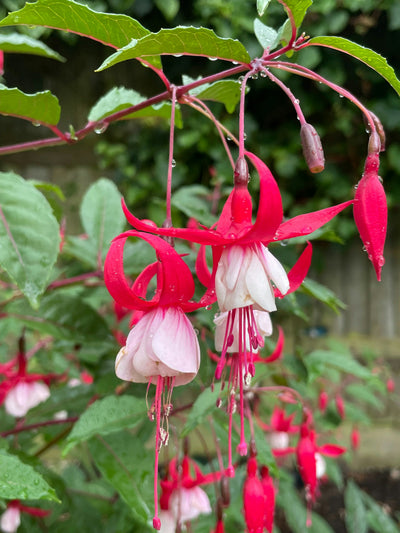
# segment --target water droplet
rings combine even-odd
[[[183,56],[183,54],[173,54],[173,56],[178,58]]]
[[[233,66],[234,65],[238,65],[240,63],[236,61],[232,61]]]
[[[209,57],[208,59],[211,61],[215,61],[219,58],[215,57]]]
[[[381,268],[385,263],[385,258],[382,256],[381,255],[378,259],[378,264]]]
[[[379,181],[382,183],[383,183],[383,178],[380,176],[378,176]]]
[[[294,102],[297,106],[298,105],[300,104],[300,100],[299,99],[295,99]]]
[[[94,132],[97,134],[101,134],[105,132],[108,126],[108,124],[104,123],[102,124],[100,124],[94,128]]]
[[[176,166],[176,162],[175,159],[172,159],[171,164],[172,167],[175,167]]]
[[[340,95],[339,93],[339,97],[342,98],[345,96],[341,94]]]
[[[212,305],[208,305],[206,306],[205,307],[206,310],[211,310],[212,309]]]
[[[362,249],[363,252],[367,252],[367,247],[365,246],[363,246]]]
[[[289,242],[289,240],[287,239],[285,239],[280,242],[281,246],[287,246]]]
[[[260,76],[264,78],[267,77],[267,73],[265,71],[261,71]]]
[[[196,336],[198,336],[200,332],[199,331],[197,328],[194,328],[194,333],[195,331]]]
[[[41,124],[39,121],[33,121],[32,124],[34,127],[38,127],[42,125]]]
[[[227,136],[227,138],[226,138],[228,142],[232,141],[231,137]]]
[[[354,190],[357,190],[358,189],[358,185],[357,183],[354,187]]]
[[[243,139],[246,140],[247,138],[247,134],[245,133],[243,133]]]
[[[241,76],[238,78],[238,82],[241,83],[243,82],[245,78],[243,77],[245,76]]]

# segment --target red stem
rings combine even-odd
[[[0,435],[2,438],[19,433],[24,431],[28,431],[36,429],[40,427],[48,426],[58,424],[62,424],[75,423],[79,417],[71,417],[61,420],[51,420],[24,426],[16,427],[14,429],[3,432],[0,433]]]

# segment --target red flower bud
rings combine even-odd
[[[385,193],[381,182],[378,175],[379,163],[379,154],[375,153],[367,156],[364,173],[357,187],[354,205],[354,219],[369,259],[371,260],[375,269],[378,281],[381,279],[381,269],[385,262],[383,252],[386,235],[387,225],[387,206]]]
[[[319,395],[318,404],[319,410],[323,413],[325,412],[327,407],[328,401],[329,400],[328,395],[326,391],[321,391]]]
[[[320,138],[314,127],[311,124],[305,123],[301,125],[300,134],[304,157],[309,169],[312,173],[318,173],[324,170],[324,162],[325,164],[324,154]]]
[[[247,466],[247,476],[244,483],[243,492],[244,516],[248,533],[262,533],[264,526],[264,512],[266,500],[263,485],[257,474],[257,461],[255,457],[249,459]]]
[[[357,450],[359,448],[360,442],[360,435],[359,431],[357,427],[354,427],[351,434],[351,442],[352,448],[353,450]]]
[[[387,392],[392,393],[394,391],[395,387],[395,383],[393,379],[391,378],[389,378],[386,383]]]
[[[336,408],[341,419],[344,419],[345,417],[345,407],[343,399],[341,395],[339,394],[337,394],[335,400]]]

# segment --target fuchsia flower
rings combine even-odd
[[[135,231],[128,231],[118,236],[111,244],[104,266],[104,275],[105,283],[111,295],[120,306],[135,310],[134,325],[128,336],[125,346],[121,348],[116,360],[116,372],[118,377],[127,381],[146,382],[156,386],[155,398],[149,413],[149,417],[156,419],[155,504],[154,528],[159,530],[161,526],[158,514],[157,482],[158,456],[160,447],[168,442],[168,432],[162,427],[171,410],[171,395],[174,386],[187,384],[196,376],[200,362],[200,350],[196,334],[185,313],[213,303],[216,299],[213,291],[207,292],[199,303],[191,301],[195,288],[191,272],[177,252],[168,243],[156,236]],[[123,252],[126,241],[130,236],[141,238],[150,244],[156,251],[157,261],[145,268],[131,287],[128,283],[123,269]],[[155,275],[157,279],[157,288],[152,299],[146,300],[146,293],[150,282]]]
[[[383,186],[378,175],[379,165],[379,151],[371,153],[367,156],[363,175],[357,186],[353,208],[354,214],[354,219],[366,251],[374,267],[378,281],[381,281],[381,270],[385,262],[383,254],[387,228],[387,207],[386,198]]]
[[[257,421],[261,428],[269,433],[269,440],[272,450],[275,455],[279,455],[279,450],[287,450],[289,442],[289,435],[299,432],[299,426],[292,423],[296,413],[287,416],[284,410],[278,407],[275,407],[271,416],[270,424],[263,423],[257,411],[256,413]]]
[[[177,457],[170,461],[166,476],[161,482],[162,493],[160,499],[160,506],[168,524],[173,519],[175,523],[173,531],[178,523],[182,524],[196,518],[201,514],[208,514],[212,511],[207,494],[199,486],[215,482],[220,479],[221,475],[220,473],[203,474],[195,462],[186,454],[179,465]],[[161,517],[161,531],[164,531],[165,526]]]
[[[276,490],[272,477],[270,476],[268,467],[262,465],[261,470],[261,479],[265,497],[264,520],[264,528],[269,532],[267,533],[272,533],[273,528],[275,508]]]
[[[311,525],[311,506],[315,501],[317,493],[317,454],[336,457],[344,453],[346,449],[340,446],[332,444],[326,444],[319,447],[316,443],[316,432],[310,428],[307,423],[301,425],[300,433],[300,437],[297,445],[296,452],[297,461],[299,472],[305,486],[307,504],[308,508],[307,526]]]
[[[0,384],[0,405],[4,404],[6,411],[11,415],[17,417],[22,417],[26,415],[29,410],[48,399],[50,395],[49,385],[51,381],[61,379],[65,376],[52,373],[48,374],[27,373],[27,362],[25,354],[21,351],[18,356],[7,363],[0,365],[0,372],[6,377]]]
[[[21,517],[20,519],[21,512],[29,514],[33,516],[40,517],[44,517],[50,514],[50,511],[42,509],[31,507],[26,506],[21,504],[19,500],[12,500],[8,502],[6,511],[2,515],[0,521],[0,529],[5,533],[16,533],[17,530],[21,522]]]

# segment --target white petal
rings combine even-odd
[[[201,487],[195,487],[188,489],[182,487],[173,492],[170,498],[170,509],[173,515],[182,523],[196,518],[201,514],[207,514],[211,513],[211,508],[208,496]]]
[[[263,255],[265,259],[266,270],[269,277],[282,294],[286,294],[289,289],[290,285],[286,272],[283,267],[280,263],[267,248],[263,246],[262,249]]]
[[[18,417],[22,417],[31,409],[47,399],[50,395],[50,390],[44,383],[34,382],[30,383],[20,382],[14,388],[10,390],[6,397],[4,405],[7,412],[13,416]]]
[[[15,533],[17,530],[21,522],[20,517],[20,512],[18,508],[10,506],[12,507],[8,507],[2,515],[0,521],[0,526],[1,530],[5,533]]]
[[[224,250],[221,256],[220,263],[222,262],[226,264],[224,265],[225,275],[225,279],[226,287],[230,290],[234,290],[240,273],[245,256],[245,251],[246,249],[240,246],[231,246]]]
[[[246,282],[249,293],[254,301],[262,310],[271,312],[276,310],[275,298],[266,272],[263,265],[258,257],[257,253],[254,253],[252,260],[246,272]]]
[[[191,323],[182,310],[174,308],[169,308],[165,314],[164,319],[155,333],[153,339],[152,344],[153,350],[159,361],[171,369],[181,373],[192,373],[197,374],[200,362],[200,350],[196,334]]]
[[[170,511],[169,511],[164,510],[160,511],[159,516],[161,523],[161,528],[159,532],[160,533],[175,533],[177,521],[176,520]]]
[[[273,329],[271,318],[269,313],[262,311],[254,310],[254,315],[258,331],[263,337],[272,335]]]

